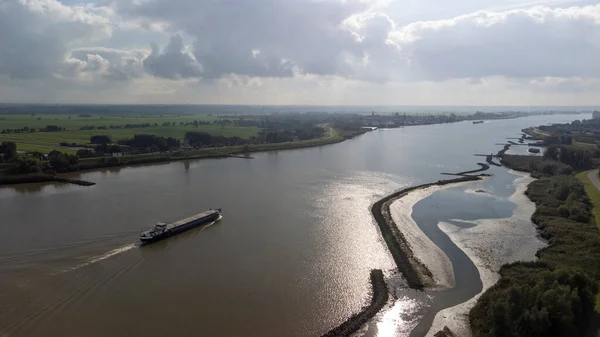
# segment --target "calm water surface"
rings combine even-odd
[[[374,201],[400,188],[446,178],[439,173],[469,170],[481,159],[472,154],[497,152],[507,137],[518,137],[523,127],[588,118],[589,114],[532,117],[479,124],[461,123],[376,131],[339,144],[300,150],[254,154],[254,159],[202,160],[83,173],[78,177],[98,183],[90,188],[66,184],[26,185],[0,189],[0,332],[10,336],[56,336],[61,335],[112,336],[144,335],[149,336],[317,336],[340,323],[350,314],[359,310],[369,298],[368,272],[373,268],[382,268],[402,290],[402,280],[393,272],[394,265],[368,210]],[[514,207],[507,200],[497,203],[467,195],[460,190],[450,189],[425,199],[415,206],[415,218],[424,231],[449,254],[452,260],[467,258],[437,231],[437,220],[506,217]],[[394,295],[408,299],[401,308],[393,306],[367,334],[383,336],[407,334],[436,310],[467,298],[481,286],[466,262],[464,272],[457,275],[457,290],[446,297],[400,290]],[[135,244],[139,230],[159,220],[171,222],[211,207],[223,207],[225,217],[219,222],[143,248]],[[515,177],[499,167],[487,188],[505,198],[512,194],[510,185]],[[423,211],[430,207],[442,208],[439,212]]]

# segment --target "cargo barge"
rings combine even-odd
[[[193,228],[219,220],[221,217],[221,209],[209,209],[209,210],[172,223],[164,223],[158,222],[153,228],[142,231],[139,238],[144,243],[148,243],[158,241],[183,232]]]

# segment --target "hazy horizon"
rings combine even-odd
[[[309,105],[286,105],[216,104],[87,104],[60,104],[42,103],[38,104],[24,103],[0,103],[0,114],[20,113],[24,114],[35,113],[55,114],[84,113],[100,114],[104,113],[113,114],[128,113],[151,114],[206,114],[210,113],[225,114],[257,114],[280,113],[361,113],[365,114],[373,112],[386,114],[393,113],[431,114],[442,113],[472,114],[478,111],[485,112],[514,112],[537,113],[553,112],[557,113],[590,112],[600,110],[599,106],[467,106],[427,105],[416,106],[404,105]],[[81,108],[85,111],[72,111],[72,108]]]

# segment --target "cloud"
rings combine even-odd
[[[538,95],[536,99],[553,92],[562,95],[586,95],[588,103],[600,79],[600,4],[583,6],[591,1],[533,0],[461,0],[449,9],[439,6],[440,0],[427,0],[408,7],[405,2],[388,0],[236,0],[220,1],[198,0],[103,0],[94,4],[66,5],[80,2],[72,0],[0,0],[0,87],[18,86],[24,97],[62,97],[80,91],[91,98],[97,90],[99,98],[117,95],[164,99],[169,88],[177,87],[177,93],[193,99],[200,87],[204,92],[219,92],[220,101],[246,99],[263,103],[329,102],[334,103],[386,100],[385,95],[411,100],[422,94],[423,99],[442,100],[441,92],[457,86],[448,97],[466,103],[476,91],[488,95]],[[462,15],[474,9],[484,9],[497,5],[496,11],[484,10]],[[387,88],[396,88],[412,94],[403,96]],[[13,96],[0,92],[0,99]],[[580,6],[565,8],[569,2]]]
[[[207,78],[218,78],[232,73],[251,76],[266,77],[292,77],[295,68],[302,72],[322,75],[342,73],[348,71],[342,61],[344,52],[360,56],[353,35],[341,24],[350,16],[366,8],[366,4],[356,0],[343,1],[269,0],[254,0],[206,1],[184,0],[178,1],[176,6],[169,0],[152,0],[143,2],[119,2],[120,12],[134,19],[142,18],[166,23],[170,32],[182,31],[194,38],[193,51],[196,59],[203,67],[203,76]],[[255,56],[254,50],[260,51],[259,57]]]
[[[600,77],[600,5],[582,7],[560,8],[537,7],[496,13],[490,12],[479,12],[446,20],[419,22],[405,26],[391,34],[392,40],[399,45],[403,54],[410,63],[410,78],[420,80],[424,79],[437,81],[455,78],[501,76],[512,78],[557,77]]]
[[[12,78],[35,78],[51,76],[53,72],[60,68],[69,47],[81,41],[90,42],[110,35],[112,30],[110,22],[106,18],[95,13],[101,9],[91,6],[81,7],[73,7],[65,6],[55,0],[10,0],[1,4],[0,12],[0,75],[7,75]]]
[[[195,77],[199,77],[202,73],[200,65],[196,62],[195,58],[186,51],[184,47],[182,38],[178,35],[174,35],[170,39],[169,43],[161,54],[157,45],[152,45],[152,53],[143,60],[144,69],[149,73],[155,76],[170,79],[182,79]]]
[[[144,76],[145,72],[143,63],[145,58],[149,56],[150,52],[140,49],[135,49],[123,50],[110,48],[96,47],[91,48],[79,48],[72,50],[68,63],[73,65],[65,74],[72,77],[85,76],[85,72],[92,72],[106,80],[126,81]],[[77,68],[73,71],[73,67]]]
[[[109,20],[97,13],[104,12],[102,8],[90,6],[82,6],[74,7],[66,6],[55,0],[10,0],[0,4],[0,75],[4,75],[14,79],[24,79],[49,77],[66,65],[63,64],[70,48],[83,41],[87,43],[110,36],[113,28]]]
[[[440,81],[457,78],[477,78],[493,76],[504,76],[512,78],[600,76],[600,5],[566,8],[534,7],[496,12],[481,11],[444,20],[416,22],[400,27],[384,12],[386,5],[358,1],[260,0],[249,2],[244,0],[218,1],[203,1],[181,0],[176,7],[168,0],[151,0],[130,5],[126,10],[128,15],[161,21],[172,31],[182,31],[194,38],[193,55],[202,66],[202,78],[218,78],[232,74],[256,77],[292,77],[300,74],[333,75],[373,82],[400,81]],[[185,58],[163,59],[163,68],[171,61],[181,63]]]

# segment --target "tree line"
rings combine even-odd
[[[593,206],[581,182],[572,173],[598,167],[599,151],[592,146],[584,147],[573,145],[580,135],[579,131],[586,130],[587,135],[599,135],[600,124],[592,120],[565,124],[539,127],[551,135],[544,138],[544,143],[548,145],[543,157],[503,155],[502,162],[512,168],[531,172],[538,179],[529,184],[526,194],[537,206],[531,220],[536,226],[541,237],[547,241],[548,246],[537,252],[538,261],[532,262],[518,262],[503,266],[500,271],[501,279],[482,295],[471,311],[469,317],[474,337],[543,336],[583,336],[590,332],[589,327],[596,315],[594,307],[599,288],[597,281],[600,277],[600,234],[592,211]]]
[[[40,132],[55,132],[67,130],[64,128],[59,126],[53,125],[47,125],[46,127],[40,128],[31,128],[27,127],[19,128],[12,128],[14,129],[7,128],[0,130],[0,134],[23,133]]]
[[[471,311],[470,316],[471,326],[475,337],[484,336],[500,337],[513,336],[584,336],[594,314],[594,305],[598,287],[596,280],[600,278],[600,236],[591,213],[592,206],[580,181],[573,176],[557,175],[536,180],[530,184],[526,193],[537,206],[532,220],[538,228],[542,237],[550,244],[538,252],[538,262],[519,262],[503,266],[500,271],[501,277],[498,283],[485,292]]]

